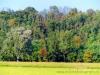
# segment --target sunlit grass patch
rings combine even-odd
[[[46,62],[0,62],[0,75],[99,75],[100,73],[100,64],[98,63],[62,63]]]

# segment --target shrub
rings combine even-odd
[[[92,62],[92,58],[93,54],[90,50],[86,50],[84,53],[84,54],[83,58],[84,62]]]

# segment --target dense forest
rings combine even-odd
[[[1,10],[0,13],[0,60],[3,61],[35,61],[40,62],[38,61],[49,62],[100,62],[100,11],[98,10],[94,11],[93,9],[89,9],[85,12],[80,11],[75,8],[73,8],[61,9],[56,6],[51,6],[49,9],[41,11],[42,12],[37,11],[36,9],[32,7],[28,7],[23,10],[14,11],[9,9],[10,10]]]

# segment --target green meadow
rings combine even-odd
[[[45,62],[0,62],[0,75],[99,75],[100,73],[100,63],[61,63]]]

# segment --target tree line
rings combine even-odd
[[[28,7],[23,10],[14,11],[9,9],[10,10],[4,10],[0,11],[0,60],[3,61],[35,61],[39,62],[39,61],[58,62],[100,62],[100,11],[98,10],[94,11],[93,9],[89,9],[85,12],[83,12],[76,9],[78,8],[69,8],[61,10],[61,9],[56,6],[51,6],[48,10],[44,10],[40,12],[36,10],[36,9],[32,7]]]

